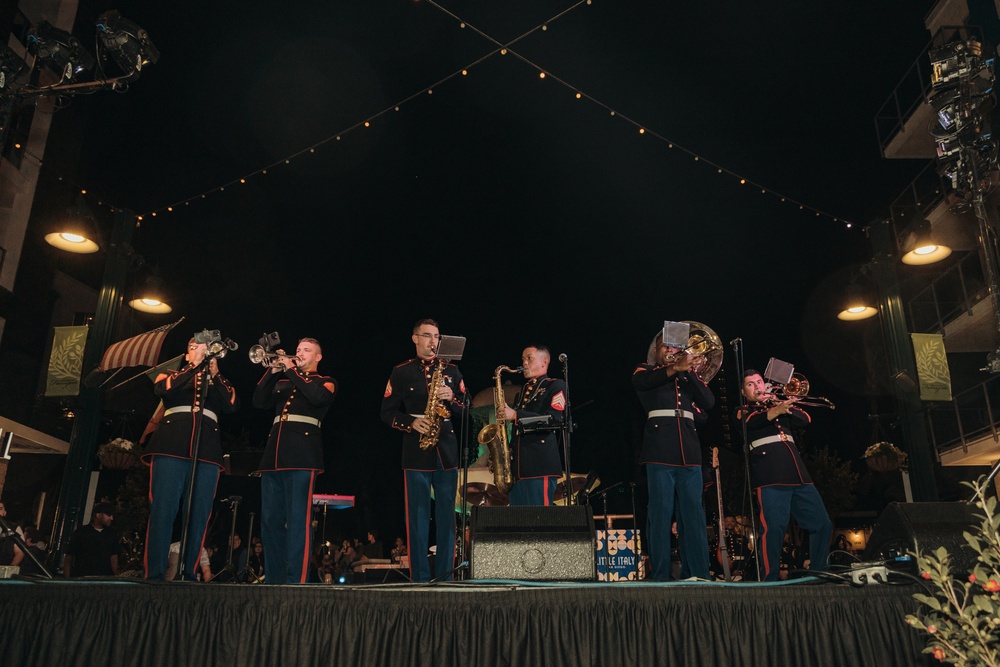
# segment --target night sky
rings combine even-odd
[[[186,317],[161,358],[178,354],[186,337],[203,328],[219,329],[242,346],[221,364],[240,390],[245,408],[226,428],[249,429],[251,444],[262,445],[271,417],[250,408],[252,388],[263,369],[250,365],[245,352],[264,331],[278,330],[290,350],[301,336],[316,336],[325,346],[320,370],[338,378],[341,394],[325,422],[328,468],[317,489],[367,497],[369,520],[397,532],[402,526],[401,438],[377,419],[382,392],[392,366],[413,356],[410,327],[420,317],[436,318],[443,333],[469,337],[461,368],[473,393],[489,387],[494,366],[517,366],[523,346],[537,342],[569,356],[576,421],[574,469],[599,471],[605,484],[641,478],[634,460],[643,418],[628,379],[664,319],[703,321],[725,341],[742,337],[748,364],[762,368],[772,355],[792,363],[841,408],[832,413],[816,410],[810,440],[832,446],[844,459],[857,459],[870,437],[860,330],[835,320],[837,292],[869,254],[862,226],[879,217],[926,162],[881,159],[872,118],[929,38],[921,21],[933,2],[633,2],[598,0],[578,7],[511,48],[551,74],[547,79],[512,53],[494,55],[425,93],[426,88],[483,58],[496,46],[430,4],[400,0],[217,4],[182,0],[169,3],[117,2],[121,14],[145,28],[163,55],[125,94],[102,93],[79,98],[57,113],[46,164],[87,188],[90,197],[145,214],[134,245],[161,273],[175,313],[148,321],[151,326]],[[571,7],[572,1],[446,2],[446,9],[504,43]],[[40,184],[39,198],[72,199],[72,188],[49,174]],[[84,0],[77,35],[92,35],[91,17],[110,7]],[[820,216],[738,181],[742,177],[822,212]],[[735,368],[728,347],[725,366],[735,393]],[[315,153],[284,159],[317,144]],[[621,115],[650,130],[644,136]]]

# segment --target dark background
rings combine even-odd
[[[881,345],[876,323],[836,321],[840,292],[869,253],[863,225],[877,218],[926,162],[883,160],[879,153],[872,117],[930,37],[921,23],[932,2],[596,2],[578,7],[511,48],[550,73],[547,78],[510,52],[473,64],[496,47],[428,3],[403,1],[243,3],[121,1],[114,7],[148,31],[162,55],[126,93],[79,97],[56,113],[36,202],[38,229],[59,216],[83,186],[95,215],[109,226],[112,205],[143,215],[134,246],[161,273],[174,313],[147,320],[150,327],[185,317],[164,348],[162,359],[180,353],[188,336],[204,328],[219,329],[242,347],[221,362],[245,403],[239,415],[224,422],[231,448],[262,447],[272,416],[250,408],[251,391],[263,368],[251,366],[244,353],[264,331],[278,330],[290,351],[301,336],[317,337],[325,348],[320,370],[339,379],[341,393],[324,424],[328,467],[316,490],[358,495],[354,531],[378,526],[387,540],[403,528],[400,437],[377,419],[382,392],[392,366],[414,355],[409,330],[417,318],[435,317],[443,333],[469,337],[461,369],[472,393],[489,388],[494,366],[516,366],[525,344],[544,344],[569,356],[576,421],[572,467],[579,472],[598,471],[604,485],[645,479],[635,462],[643,418],[628,378],[664,319],[701,321],[725,341],[743,338],[747,364],[762,369],[771,355],[792,362],[838,410],[815,410],[807,442],[855,462],[872,439],[868,413],[879,410],[885,392],[865,365],[865,345]],[[519,0],[500,3],[449,2],[446,9],[503,43],[570,7],[569,1]],[[86,45],[94,39],[91,19],[109,6],[84,0],[76,33]],[[729,378],[730,407],[738,401],[735,363],[728,347],[716,394]],[[704,441],[722,445],[724,416],[717,410]],[[111,395],[109,402],[147,402],[152,388],[143,380],[128,399]],[[62,258],[48,255],[63,270],[91,271],[77,258]],[[731,454],[722,465],[738,469],[740,456]]]

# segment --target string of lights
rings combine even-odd
[[[511,48],[533,34],[547,31],[548,25],[584,5],[591,5],[593,0],[579,0],[562,11],[506,43],[501,42],[440,5],[434,0],[426,0],[428,4],[456,21],[461,29],[468,28],[493,44],[496,48],[464,66],[370,116],[289,155],[241,176],[159,208],[147,210],[137,215],[137,225],[149,218],[161,217],[181,207],[247,183],[297,159],[311,155],[328,144],[339,142],[353,132],[369,128],[378,121],[424,95],[432,95],[435,89],[454,79],[468,75],[470,70],[497,55],[503,56],[510,54],[537,72],[539,79],[554,81],[572,93],[576,99],[589,102],[607,112],[609,116],[632,125],[639,135],[657,140],[665,145],[668,151],[681,153],[717,172],[738,181],[740,185],[759,190],[762,195],[769,195],[817,218],[824,218],[843,225],[850,230],[854,224],[849,220],[805,203],[747,177],[675,141],[591,95]],[[68,181],[83,195],[87,196],[87,189],[59,175],[59,179]],[[108,205],[112,211],[121,208],[102,201],[95,201],[99,205]],[[41,158],[29,153],[43,165]]]

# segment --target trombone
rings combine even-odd
[[[775,385],[769,395],[773,402],[796,399],[794,404],[798,405],[827,408],[832,410],[836,409],[835,404],[827,398],[822,396],[812,396],[808,395],[810,384],[807,378],[802,373],[794,372],[788,382],[783,385]]]
[[[255,364],[260,364],[270,369],[278,358],[289,358],[297,363],[302,360],[294,355],[281,354],[267,351],[262,345],[254,345],[249,349],[248,354],[249,359]]]

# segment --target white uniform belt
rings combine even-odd
[[[694,414],[690,411],[685,410],[663,409],[649,411],[647,416],[648,418],[661,417],[679,417],[694,420]]]
[[[794,439],[790,436],[786,435],[774,435],[755,440],[750,443],[750,448],[751,450],[764,445],[779,442],[787,442],[794,443]]]
[[[426,418],[426,414],[414,414],[410,413],[410,416],[416,418]],[[442,420],[445,421],[450,421],[450,418],[446,418]]]
[[[217,422],[218,422],[218,418],[214,411],[207,409],[194,409],[190,406],[178,406],[165,410],[164,415],[165,416],[178,413],[187,412],[200,412],[205,416]]]
[[[310,424],[317,426],[322,425],[319,419],[307,416],[294,414],[282,414],[274,418],[273,424],[290,421],[293,422],[298,422]]]

